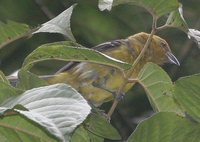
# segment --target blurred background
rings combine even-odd
[[[41,24],[51,19],[75,3],[78,3],[72,15],[71,24],[72,31],[78,43],[79,43],[87,47],[91,47],[103,42],[126,37],[139,32],[150,32],[152,19],[151,15],[141,8],[131,5],[121,5],[113,8],[111,12],[105,11],[102,12],[98,10],[98,0],[19,0],[0,0],[0,21],[5,22],[11,20],[27,24],[32,28],[36,27]],[[199,73],[200,69],[200,51],[195,43],[187,38],[186,34],[176,29],[167,29],[156,34],[167,40],[170,45],[173,52],[181,63],[181,66],[169,65],[162,66],[168,73],[172,79],[174,81],[180,77],[189,75]],[[130,90],[118,107],[113,116],[112,121],[113,125],[119,130],[125,140],[135,128],[138,122],[153,114],[152,113],[151,108],[147,98],[144,92],[138,84],[132,89]],[[67,40],[58,34],[49,34],[43,33],[41,34],[37,34],[28,39],[21,39],[5,47],[0,50],[0,69],[7,75],[9,75],[21,67],[24,59],[29,53],[42,44],[58,41]],[[183,4],[184,16],[190,28],[194,28],[200,30],[200,7],[199,9],[200,1],[198,0],[179,0]],[[53,64],[48,62],[43,62],[37,65],[33,70],[34,73],[39,74],[52,74],[66,63],[53,61],[57,64]],[[162,17],[159,22],[160,24],[164,23],[167,17]],[[101,107],[106,110],[110,107],[109,103]]]

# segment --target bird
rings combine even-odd
[[[65,66],[58,71],[55,76],[47,80],[50,84],[61,83],[65,83],[70,85],[80,93],[81,93],[86,100],[96,106],[100,106],[104,103],[112,100],[115,98],[115,94],[122,84],[123,84],[124,80],[122,72],[118,69],[113,67],[89,62],[68,62]],[[122,61],[131,64],[133,64],[136,59],[139,55],[143,48],[150,34],[143,32],[127,37],[126,39],[120,39],[107,42],[98,45],[92,48],[111,57]],[[146,63],[151,62],[158,65],[162,65],[166,63],[170,63],[180,65],[178,60],[173,54],[167,42],[163,39],[157,35],[153,35],[151,42],[149,46],[142,57],[138,63],[134,68],[130,78],[137,78],[140,71]],[[126,93],[135,83],[128,83],[124,88],[122,92]],[[127,74],[130,70],[125,70],[124,73]]]

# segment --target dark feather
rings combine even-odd
[[[100,52],[102,52],[115,48],[119,47],[122,43],[126,41],[127,40],[114,40],[112,41],[103,43],[91,48],[92,49],[96,50]],[[71,61],[73,62],[68,62],[66,65],[56,72],[56,74],[66,71],[72,68],[81,62],[77,62]]]
[[[103,43],[96,46],[91,49],[94,49],[101,52],[111,49],[119,47],[122,43],[123,40],[113,40],[115,41],[107,42]]]
[[[55,73],[58,74],[68,70],[72,68],[81,62],[76,62],[73,61],[69,62]]]

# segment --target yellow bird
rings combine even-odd
[[[51,84],[58,83],[65,83],[70,85],[82,94],[88,101],[97,106],[98,106],[105,102],[112,100],[114,96],[113,94],[118,90],[123,83],[124,79],[123,80],[123,75],[118,69],[108,66],[93,63],[83,62],[70,62],[64,67],[60,70],[56,76],[48,80]],[[143,32],[131,36],[125,39],[116,40],[98,45],[93,48],[107,55],[122,61],[132,64],[138,56],[143,48],[149,36],[149,34]],[[137,78],[138,74],[144,65],[148,62],[152,62],[156,64],[161,65],[165,63],[171,63],[179,65],[179,63],[175,56],[172,54],[168,44],[165,40],[155,35],[154,35],[151,42],[150,46],[146,50],[144,55],[139,62],[135,67],[133,72],[130,78]],[[125,93],[135,84],[130,83],[125,86],[123,92]],[[127,73],[128,71],[124,72]]]

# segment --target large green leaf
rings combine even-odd
[[[47,22],[43,24],[42,24],[41,28],[39,28],[35,33],[34,31],[34,35],[36,33],[44,32],[53,33],[59,33],[65,36],[74,41],[75,41],[75,39],[71,31],[70,22],[71,15],[74,8],[76,4],[72,5],[71,7],[64,11],[60,14],[54,18]]]
[[[199,122],[200,122],[200,74],[196,74],[196,75],[189,76],[178,79],[175,83],[175,96],[177,100],[180,104],[190,116]]]
[[[90,138],[90,142],[104,142],[104,138],[97,135],[89,131],[88,132]]]
[[[102,10],[108,9],[109,11],[111,8],[111,6],[115,6],[121,4],[132,4],[140,6],[144,8],[150,12],[154,17],[158,18],[169,13],[174,10],[176,10],[179,6],[179,4],[177,0],[99,0],[99,8]]]
[[[89,142],[90,140],[88,133],[88,132],[82,125],[78,127],[73,134],[71,140],[71,142]]]
[[[146,92],[150,102],[155,111],[158,112],[164,111],[175,112],[179,114],[183,114],[176,102],[174,100],[173,95],[172,97],[173,91],[173,85],[170,78],[164,70],[157,65],[156,65],[152,63],[147,63],[140,72],[138,78],[140,83]]]
[[[80,125],[74,132],[71,139],[71,142],[104,142],[104,138],[96,135],[93,133],[87,130],[84,126],[85,125]],[[104,127],[103,125],[102,127]]]
[[[46,60],[54,59],[58,60],[71,61],[79,61],[92,62],[107,65],[115,67],[121,69],[126,69],[130,68],[131,65],[128,64],[110,57],[95,50],[82,47],[81,46],[75,43],[66,41],[64,42],[59,42],[48,44],[43,45],[38,48],[31,53],[24,61],[23,66],[25,69],[29,69],[34,63]]]
[[[0,71],[0,81],[1,81],[9,85],[10,85],[10,82],[9,81],[2,71]]]
[[[188,34],[188,37],[193,39],[198,45],[200,48],[200,31],[199,31],[195,29],[189,29],[189,28],[184,18],[183,13],[182,5],[180,5],[179,9],[175,10],[176,11],[171,12],[166,22],[165,26],[170,27],[172,27],[177,28],[181,30],[187,34]]]
[[[129,138],[127,142],[200,142],[200,134],[199,136],[200,130],[200,125],[192,122],[182,117],[181,117],[174,113],[170,112],[160,112],[152,117],[140,123],[136,129]]]
[[[49,86],[41,87],[29,90],[24,93],[23,94],[8,101],[2,106],[5,108],[12,108],[19,104],[23,106],[29,110],[29,111],[18,109],[14,109],[14,110],[27,118],[27,122],[26,123],[20,123],[12,126],[12,127],[21,129],[22,126],[28,122],[31,123],[31,121],[40,125],[41,126],[52,135],[56,136],[58,138],[63,141],[68,141],[71,134],[74,129],[81,123],[82,123],[87,116],[90,112],[90,107],[87,103],[85,99],[75,90],[69,86],[65,84],[57,84]],[[33,128],[29,130],[23,130],[31,133],[35,131]],[[19,117],[18,120],[15,121],[20,121]],[[6,119],[6,117],[2,119]],[[7,124],[2,124],[5,125]]]
[[[3,142],[59,142],[59,140],[54,137],[51,136],[53,135],[50,135],[43,129],[37,125],[33,123],[29,123],[31,122],[29,121],[21,115],[19,114],[14,114],[16,115],[12,115],[4,117],[0,119],[0,141]],[[9,111],[6,113],[17,113],[14,111]]]
[[[0,103],[1,103],[8,99],[9,98],[15,97],[22,93],[24,91],[15,88],[8,84],[4,82],[0,81]]]
[[[48,83],[44,80],[40,78],[36,75],[27,71],[26,71],[22,69],[22,70],[19,71],[18,76],[19,80],[18,78],[19,83],[18,81],[17,87],[24,90],[28,90],[30,89],[39,87],[48,85]]]
[[[166,26],[178,28],[184,31],[184,32],[188,32],[188,27],[187,23],[186,23],[184,18],[183,16],[183,12],[182,5],[179,7],[180,8],[170,13],[166,22]]]
[[[1,22],[0,23],[0,49],[6,45],[12,42],[13,41],[14,41],[25,36],[27,36],[27,35],[30,31],[29,27],[28,26],[28,25],[23,24],[11,21],[8,21],[6,24]]]
[[[120,140],[121,138],[121,137],[116,129],[106,120],[105,116],[102,116],[98,114],[91,114],[87,123],[85,124],[87,125],[86,129],[92,133],[93,133],[98,136],[109,139],[114,140]]]
[[[23,91],[19,89],[15,88],[12,86],[11,85],[7,78],[3,73],[3,72],[0,71],[0,103],[1,103],[9,98],[14,97],[15,97],[20,94],[24,92]]]

